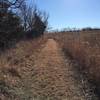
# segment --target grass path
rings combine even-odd
[[[45,44],[43,49],[42,49],[40,53],[37,57],[33,70],[35,71],[32,71],[38,73],[34,75],[34,83],[32,84],[34,96],[35,94],[38,98],[39,96],[41,100],[74,100],[98,100],[95,95],[91,92],[92,93],[85,93],[84,87],[83,85],[80,81],[77,75],[77,73],[75,73],[75,69],[72,67],[75,67],[71,65],[68,60],[65,60],[65,58],[61,49],[57,43],[52,39],[48,39],[47,43]],[[86,88],[88,92],[90,91],[89,88]]]
[[[94,93],[92,88],[88,82],[76,69],[77,66],[73,65],[71,61],[67,58],[65,57],[63,52],[61,48],[58,43],[54,40],[53,39],[49,39],[45,42],[43,42],[43,40],[36,42],[32,41],[28,42],[23,42],[18,44],[18,47],[14,48],[16,49],[11,49],[11,51],[8,51],[8,53],[2,56],[1,59],[0,66],[4,65],[2,66],[4,67],[0,67],[0,78],[2,78],[5,83],[5,85],[0,84],[0,96],[0,100],[99,100]],[[5,89],[6,84],[8,85]],[[5,92],[7,94],[4,94],[4,90]],[[3,91],[1,91],[2,88]],[[34,47],[33,45],[34,43]]]

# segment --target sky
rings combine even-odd
[[[43,11],[46,11],[49,15],[49,20],[48,20],[50,28],[51,27],[53,27],[53,29],[57,29],[68,28],[68,27],[73,28],[78,28],[91,27],[96,28],[100,27],[100,0],[34,0],[34,1],[39,9]],[[29,4],[30,2],[31,1],[33,0],[29,0]]]

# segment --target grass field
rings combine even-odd
[[[86,75],[92,84],[93,83],[100,91],[100,73],[99,75],[100,67],[100,37],[99,30],[94,30],[96,31],[92,31],[62,32],[46,34],[42,37],[35,39],[27,40],[23,40],[19,42],[14,46],[6,50],[1,52],[0,57],[0,99],[3,100],[34,100],[31,98],[39,98],[39,100],[47,100],[47,98],[50,100],[63,100],[62,97],[68,97],[67,100],[78,100],[79,97],[83,100],[85,100],[86,99],[83,98],[88,98],[87,100],[98,100],[100,99],[92,99],[95,97],[93,93],[88,93],[89,95],[87,96],[87,94],[84,95],[84,88],[83,79],[79,78],[80,74],[81,73],[75,72],[74,65],[72,65],[72,59],[74,59],[79,65],[79,67],[80,71]],[[70,58],[70,62],[68,59],[66,66],[63,56]],[[89,88],[88,83],[84,84]],[[91,99],[89,99],[89,98],[92,94]],[[91,91],[92,90],[86,89],[87,90]],[[76,77],[76,79],[73,78]],[[65,91],[68,90],[67,92]]]
[[[83,31],[67,32],[52,33],[47,37],[51,38],[51,37],[58,41],[59,43],[62,47],[66,55],[68,55],[72,58],[76,60],[82,67],[79,69],[84,70],[84,71],[89,78],[91,82],[97,85],[97,88],[99,88],[100,80],[100,73],[99,75],[100,71],[100,30],[92,30],[88,31]]]

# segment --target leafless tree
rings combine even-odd
[[[25,32],[27,29],[27,20],[28,14],[27,7],[25,2],[23,2],[23,3],[20,7],[20,15],[24,29]]]
[[[17,9],[21,7],[21,6],[25,0],[0,0],[0,11],[5,12],[7,12],[9,10]]]
[[[20,8],[22,21],[23,21],[24,30],[26,31],[31,30],[37,31],[38,33],[41,32],[41,34],[44,32],[48,24],[48,15],[44,12],[39,11],[35,5],[29,6],[27,6],[25,2],[21,5],[21,7]]]
[[[25,0],[8,0],[9,3],[11,7],[15,8],[19,8]]]

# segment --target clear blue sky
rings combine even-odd
[[[49,20],[49,25],[53,27],[54,28],[58,28],[58,29],[70,27],[72,28],[74,27],[78,28],[89,27],[100,27],[100,0],[35,0],[35,2],[37,5],[39,9],[46,11],[50,15]]]

